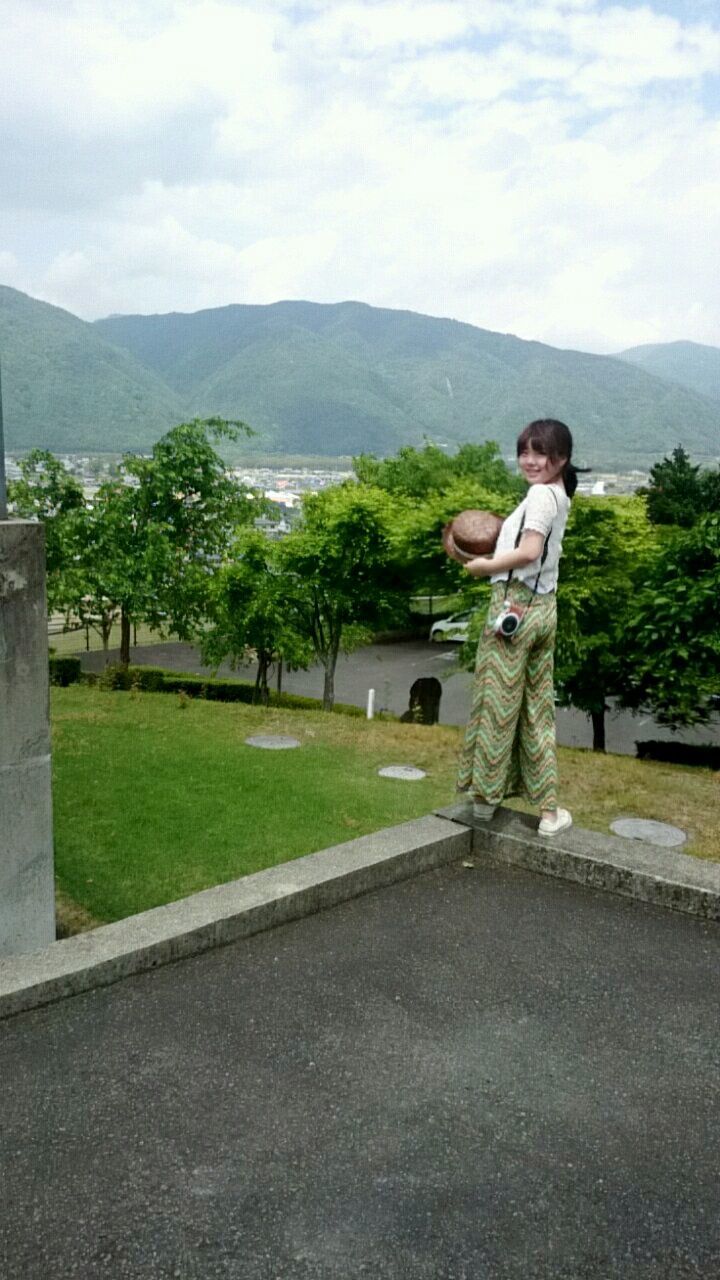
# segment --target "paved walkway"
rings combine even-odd
[[[235,945],[9,1020],[0,1026],[2,1209],[0,1220],[1,1280],[86,1278],[292,1280],[656,1280],[720,1276],[718,1177],[720,1173],[720,927],[513,869],[453,866],[399,884]]]

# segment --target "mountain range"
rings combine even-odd
[[[467,440],[496,439],[504,452],[511,452],[518,429],[533,417],[552,416],[565,420],[575,432],[577,460],[612,467],[646,466],[681,443],[697,461],[716,461],[720,453],[720,349],[683,342],[636,348],[611,357],[564,350],[450,320],[349,302],[328,305],[294,300],[262,306],[234,305],[185,314],[113,316],[90,323],[10,288],[0,286],[0,336],[7,450],[19,451],[38,445],[60,452],[110,452],[148,448],[171,424],[196,416],[218,415],[245,420],[257,433],[248,447],[262,453],[340,456],[369,451],[384,455],[427,438],[448,446]]]

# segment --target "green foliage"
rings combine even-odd
[[[129,661],[129,623],[143,621],[159,629],[171,630],[182,638],[191,638],[208,613],[212,573],[226,551],[238,526],[248,523],[262,507],[227,471],[211,441],[250,433],[246,425],[213,419],[180,424],[167,433],[153,448],[151,457],[125,455],[120,478],[102,483],[91,507],[84,511],[75,538],[73,610],[81,621],[100,625],[105,639],[118,612],[123,624],[122,661]]]
[[[254,705],[257,701],[257,686],[246,681],[220,679],[181,673],[154,667],[111,665],[93,682],[108,690],[127,692],[133,690],[154,693],[171,693],[218,702]],[[268,690],[267,705],[278,709],[319,711],[322,706],[320,700],[305,696]],[[332,709],[335,713],[357,718],[365,718],[364,709],[353,705],[335,702]],[[385,719],[394,718],[384,714]]]
[[[312,658],[312,649],[308,639],[297,631],[297,619],[287,582],[278,564],[278,544],[269,541],[262,533],[254,529],[244,531],[233,545],[231,560],[219,568],[212,584],[209,608],[211,625],[200,634],[200,641],[204,662],[217,666],[228,657],[233,665],[247,657],[248,651],[254,651],[258,663],[256,696],[266,704],[269,700],[268,673],[273,662],[281,662],[290,669],[306,668]]]
[[[651,468],[649,486],[639,492],[647,497],[647,507],[650,520],[656,524],[691,528],[704,513],[720,510],[720,471],[701,468],[691,464],[689,456],[681,446],[676,446],[670,458],[666,457]]]
[[[11,512],[22,518],[44,522],[45,535],[48,609],[62,608],[71,589],[67,576],[68,567],[71,560],[73,533],[78,515],[84,513],[85,503],[82,488],[62,463],[47,450],[34,448],[20,463],[21,478],[8,483],[8,499]]]
[[[49,660],[50,683],[57,686],[66,687],[81,680],[82,676],[82,665],[79,658],[72,656],[58,656],[51,654]]]
[[[441,492],[432,492],[423,500],[396,499],[393,506],[392,542],[395,555],[412,593],[437,595],[463,593],[469,606],[487,595],[487,583],[470,579],[462,565],[446,555],[441,538],[443,527],[460,511],[471,508],[491,511],[505,518],[517,504],[518,497],[506,490],[494,491],[473,480],[460,477]]]
[[[377,489],[349,483],[306,496],[303,506],[303,523],[279,544],[277,563],[286,585],[296,630],[309,641],[315,655],[325,668],[324,707],[331,710],[334,698],[334,673],[341,646],[347,651],[368,636],[370,628],[378,628],[395,621],[406,608],[407,584],[397,563],[392,535],[393,503],[388,495]]]
[[[402,446],[395,455],[381,460],[371,454],[363,454],[353,459],[354,472],[360,482],[378,487],[394,495],[423,500],[434,494],[442,494],[462,482],[466,482],[493,493],[514,496],[518,501],[526,489],[522,479],[513,475],[503,460],[495,442],[488,441],[482,444],[463,443],[453,455],[428,441],[422,449],[409,446]]]
[[[642,581],[655,554],[656,541],[641,499],[588,499],[574,498],[564,542],[558,596],[558,632],[556,648],[555,679],[559,698],[593,716],[595,747],[604,747],[604,717],[609,697],[619,695],[623,680],[623,658],[627,650],[626,630],[628,614],[638,583]]]
[[[665,545],[648,573],[643,589],[635,595],[624,639],[625,671],[624,705],[649,708],[662,724],[689,725],[707,720],[710,712],[710,698],[720,692],[720,513],[703,516],[694,527]]]

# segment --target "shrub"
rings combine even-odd
[[[80,681],[82,674],[82,666],[79,658],[71,656],[59,656],[52,654],[49,659],[50,682],[54,685],[65,687],[69,685]]]
[[[670,763],[703,767],[720,771],[720,746],[708,744],[696,745],[669,741],[647,740],[636,742],[636,751],[638,758]]]
[[[225,702],[239,702],[252,705],[255,690],[254,684],[235,680],[219,680],[191,674],[177,673],[159,668],[132,666],[126,668],[121,666],[109,666],[98,680],[105,688],[124,691],[139,689],[146,692],[158,692],[182,694],[189,698],[201,698]],[[270,707],[293,710],[321,710],[322,700],[293,694],[270,691],[269,702]],[[336,703],[334,709],[337,713],[355,717],[364,717],[365,712],[363,708],[348,704]]]

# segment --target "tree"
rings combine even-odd
[[[198,419],[173,428],[155,444],[149,457],[124,455],[119,476],[102,483],[92,503],[74,506],[67,518],[62,551],[63,603],[84,623],[99,628],[106,650],[113,621],[119,615],[121,624],[120,662],[129,664],[131,625],[141,621],[191,639],[207,612],[212,575],[240,525],[247,524],[262,507],[255,496],[234,480],[213,447],[212,439],[234,438],[251,430],[241,423]]]
[[[71,546],[78,515],[85,511],[85,499],[81,485],[69,472],[62,462],[47,450],[33,449],[20,463],[21,478],[8,483],[8,497],[11,510],[20,518],[42,521],[45,526],[46,562],[48,609],[63,608],[72,592],[72,585],[68,583],[67,574],[72,555]]]
[[[181,424],[168,431],[153,447],[150,457],[126,455],[123,461],[124,477],[131,485],[110,483],[100,488],[109,510],[125,526],[117,541],[118,583],[122,584],[121,617],[121,664],[129,663],[130,622],[135,619],[172,630],[183,639],[191,638],[207,613],[211,575],[223,557],[239,525],[247,524],[262,508],[248,500],[254,496],[231,475],[210,441],[253,434],[244,423],[214,418]]]
[[[629,611],[638,583],[642,581],[654,556],[656,541],[646,516],[644,503],[637,499],[586,499],[575,497],[564,542],[558,596],[558,627],[555,664],[555,682],[560,701],[583,710],[593,721],[593,750],[605,751],[605,719],[609,698],[619,696],[623,687],[623,658],[627,651],[627,631]]]
[[[312,656],[312,648],[308,639],[298,632],[296,624],[297,612],[293,607],[289,585],[278,564],[278,545],[256,530],[246,530],[241,533],[232,548],[231,559],[218,570],[213,579],[210,607],[211,626],[200,637],[203,661],[217,665],[228,657],[234,666],[253,650],[258,660],[254,701],[261,700],[265,706],[269,702],[268,674],[273,662],[283,663],[291,669],[306,668]]]
[[[442,491],[428,493],[423,499],[396,498],[392,506],[392,541],[396,557],[405,574],[408,590],[417,595],[440,595],[471,591],[475,595],[482,586],[469,578],[461,565],[446,555],[441,538],[443,527],[460,511],[470,508],[488,510],[504,517],[516,506],[517,498],[505,492],[492,490],[469,478],[459,478]]]
[[[367,633],[367,627],[382,625],[393,618],[406,601],[406,585],[395,558],[391,535],[392,505],[388,495],[379,490],[349,482],[305,497],[302,523],[278,545],[278,564],[287,582],[297,630],[310,641],[314,654],[325,670],[323,710],[331,711],[334,700],[334,677],[339,652],[355,646]]]
[[[496,442],[488,441],[481,444],[465,443],[452,456],[430,441],[421,449],[410,446],[402,446],[394,457],[379,459],[371,454],[362,454],[352,460],[358,482],[383,489],[393,495],[416,499],[425,499],[431,495],[446,492],[459,481],[470,481],[486,490],[519,498],[524,491],[524,482],[510,472],[502,458]]]
[[[714,512],[699,519],[693,528],[663,547],[632,607],[625,636],[624,706],[649,708],[660,722],[673,727],[701,723],[709,718],[712,697],[720,692],[720,513]]]
[[[647,497],[648,516],[653,523],[661,525],[672,525],[684,528],[691,528],[703,514],[716,510],[720,505],[720,471],[703,470],[697,465],[693,465],[681,445],[673,451],[671,458],[666,457],[651,468],[649,485],[638,493]]]

